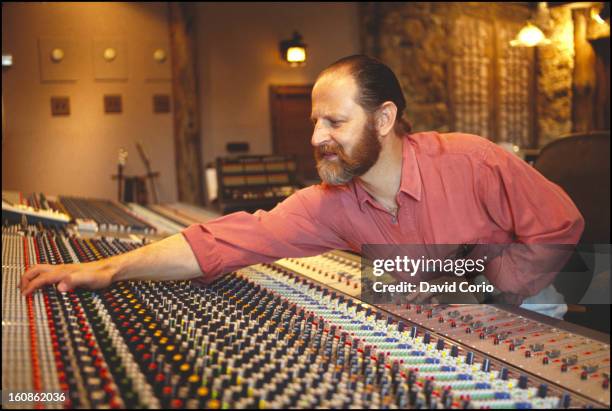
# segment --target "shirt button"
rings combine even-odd
[[[393,216],[392,218],[392,222],[393,224],[397,224],[397,217]]]

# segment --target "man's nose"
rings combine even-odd
[[[324,128],[317,124],[318,125],[315,125],[313,133],[311,138],[311,142],[312,146],[316,147],[330,140],[329,136],[327,132]]]

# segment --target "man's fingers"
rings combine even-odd
[[[59,280],[58,275],[46,274],[42,274],[36,278],[29,283],[26,288],[22,289],[22,295],[27,296],[36,290],[46,285],[55,283]]]
[[[66,292],[70,291],[73,287],[73,282],[70,276],[66,276],[58,283],[57,290],[61,292]]]
[[[22,276],[21,281],[19,287],[22,290],[26,289],[29,282],[50,268],[50,266],[45,264],[39,264],[29,268]]]
[[[30,280],[34,278],[40,274],[41,272],[48,271],[52,266],[48,264],[38,264],[31,267],[24,273],[22,277]]]
[[[25,297],[37,289],[42,287],[46,285],[54,284],[58,282],[63,279],[66,274],[58,270],[53,272],[44,273],[40,275],[31,281],[29,283],[25,289],[23,289],[22,293]]]

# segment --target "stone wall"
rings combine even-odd
[[[574,50],[572,14],[570,7],[555,7],[550,10],[552,23],[551,28],[546,34],[551,41],[550,45],[541,46],[538,51],[537,78],[538,95],[537,102],[537,125],[540,147],[561,136],[570,133],[572,129],[572,77],[574,65]]]
[[[385,4],[372,3],[362,6],[362,23],[365,28],[362,41],[364,51],[379,58],[390,66],[398,76],[407,100],[406,115],[415,130],[462,131],[480,134],[495,140],[505,140],[506,133],[499,132],[499,116],[493,109],[490,113],[488,108],[495,106],[500,94],[496,85],[503,70],[499,70],[495,63],[496,53],[503,53],[498,44],[500,22],[516,26],[528,16],[529,12],[526,6],[510,5],[501,5],[494,3],[409,3]],[[524,131],[524,144],[529,145],[530,132]]]
[[[414,3],[403,5],[391,5],[369,4],[363,6],[365,10],[362,15],[365,21],[366,33],[362,40],[365,53],[378,57],[392,68],[397,75],[407,100],[406,115],[415,130],[423,130],[434,129],[442,131],[450,131],[450,116],[448,102],[446,79],[446,63],[450,57],[447,40],[450,27],[440,15],[433,14],[431,3]]]
[[[464,3],[366,3],[361,6],[362,48],[365,53],[379,58],[391,67],[398,76],[407,100],[406,117],[412,122],[414,130],[462,131],[457,128],[464,124],[457,119],[458,109],[454,103],[457,84],[453,84],[453,68],[461,56],[461,44],[476,32],[485,40],[481,63],[491,57],[490,70],[483,71],[480,81],[488,89],[484,93],[489,111],[481,114],[488,119],[480,121],[480,132],[477,125],[471,128],[495,141],[512,141],[524,147],[541,147],[552,140],[572,131],[572,77],[574,66],[574,39],[571,7],[577,7],[575,3],[550,8],[550,24],[545,33],[552,40],[551,44],[532,49],[508,48],[508,34],[516,32],[532,14],[526,3]],[[515,79],[518,72],[523,73],[523,83],[527,82],[529,90],[528,103],[507,107],[503,99],[509,94],[500,90],[508,81]],[[506,125],[516,123],[516,119],[529,122],[529,137],[523,130],[505,130]],[[529,61],[528,66],[517,64],[517,52]],[[514,67],[515,72],[505,78],[508,73],[504,65]],[[514,63],[509,65],[503,60],[513,55]],[[517,94],[516,84],[508,89]],[[529,70],[529,81],[525,76],[524,70]],[[523,112],[516,111],[523,105]]]

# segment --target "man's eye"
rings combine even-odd
[[[338,121],[333,120],[329,120],[330,125],[334,128],[336,128],[340,126],[340,122]]]

